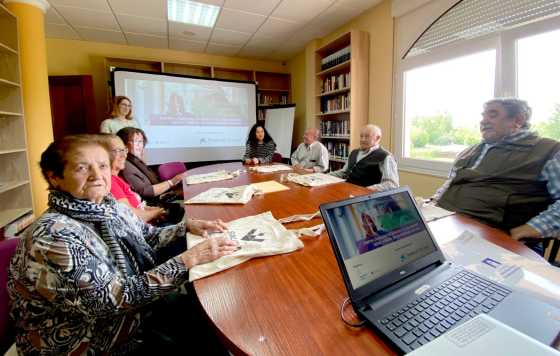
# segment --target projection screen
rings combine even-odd
[[[145,132],[148,138],[145,161],[149,164],[159,164],[172,161],[191,162],[241,159],[244,152],[248,131],[256,121],[256,84],[252,82],[232,81],[198,78],[128,70],[116,68],[113,72],[114,95],[123,95],[131,98],[133,116]]]

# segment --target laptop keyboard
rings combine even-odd
[[[467,271],[462,271],[444,282],[439,286],[422,295],[399,310],[388,315],[379,322],[411,349],[415,349],[439,336],[460,322],[465,321],[481,313],[488,313],[506,297],[511,291],[501,286],[481,278],[474,274]]]

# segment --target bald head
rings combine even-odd
[[[378,125],[368,124],[361,129],[360,134],[360,149],[365,151],[370,149],[370,148],[379,144],[382,136],[382,132]]]
[[[306,130],[303,137],[304,137],[304,142],[306,145],[310,145],[314,142],[318,140],[319,136],[319,131],[318,129],[313,127],[314,128],[310,128],[306,129]]]

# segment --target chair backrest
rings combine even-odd
[[[0,242],[0,352],[4,353],[13,342],[13,325],[9,318],[10,307],[9,298],[7,290],[8,273],[8,269],[12,256],[13,256],[20,238],[12,238]]]
[[[281,163],[283,158],[281,154],[277,152],[275,152],[272,157],[272,162]]]
[[[170,163],[165,163],[160,165],[158,168],[158,173],[160,177],[161,180],[164,181],[168,180],[174,177],[178,174],[179,174],[184,172],[188,170],[183,162],[168,162]]]

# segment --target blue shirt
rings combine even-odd
[[[553,158],[546,162],[538,178],[539,181],[546,182],[547,190],[554,202],[547,209],[528,221],[527,224],[535,229],[544,237],[556,237],[560,236],[560,151]],[[434,196],[434,200],[439,200],[443,194],[449,187],[457,172],[455,164],[451,170],[448,178]],[[471,168],[475,168],[479,166],[490,148],[495,147],[495,143],[483,143],[482,150]],[[502,139],[506,142],[514,142],[526,137],[531,133],[527,130],[523,130]]]

